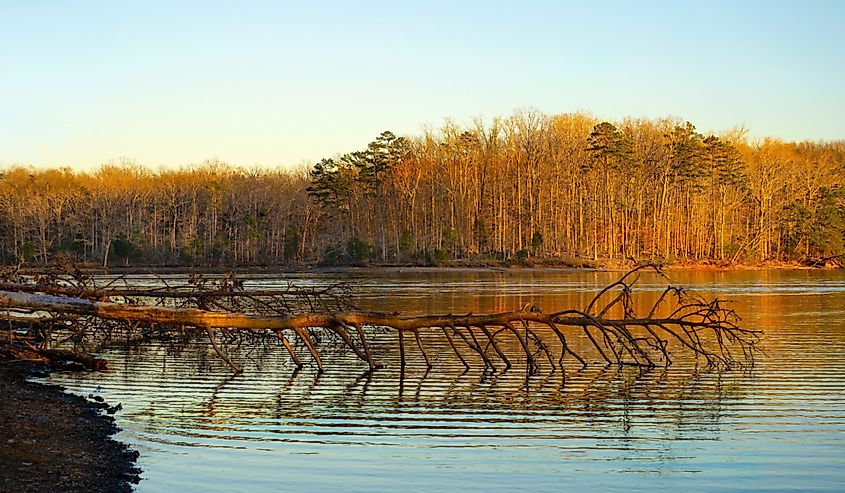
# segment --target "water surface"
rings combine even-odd
[[[320,375],[310,366],[297,372],[279,349],[258,349],[248,357],[245,373],[234,377],[202,344],[178,349],[159,344],[110,351],[111,369],[105,373],[55,374],[50,379],[82,395],[95,394],[124,407],[115,417],[123,430],[117,437],[141,452],[142,479],[139,492],[278,491],[585,491],[845,491],[845,272],[802,271],[672,272],[673,281],[712,296],[732,299],[746,326],[766,330],[765,354],[752,371],[713,372],[681,357],[670,369],[567,368],[528,376],[519,364],[507,372],[486,373],[477,365],[467,372],[433,337],[425,340],[436,361],[428,372],[420,356],[409,351],[409,367],[400,375],[394,340],[385,340],[375,349],[388,367],[372,374],[349,354],[326,352],[328,371]],[[530,302],[547,310],[582,306],[595,291],[619,276],[613,273],[520,271],[405,272],[251,277],[250,286],[272,286],[284,281],[320,285],[351,278],[358,285],[356,303],[362,308],[416,313],[509,311]],[[666,282],[655,276],[644,276],[639,285],[645,296],[656,296]]]

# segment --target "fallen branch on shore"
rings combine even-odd
[[[70,350],[43,348],[37,348],[25,339],[16,338],[13,342],[5,341],[0,344],[0,359],[7,362],[22,361],[27,361],[43,363],[54,367],[58,367],[63,365],[74,364],[81,368],[96,370],[103,370],[107,368],[107,361],[88,354]]]
[[[355,310],[293,313],[286,314],[279,310],[267,310],[263,313],[246,313],[161,305],[161,298],[173,298],[176,292],[146,291],[142,296],[159,298],[158,306],[107,301],[110,296],[126,296],[124,292],[87,290],[70,297],[57,287],[5,283],[1,287],[17,289],[0,291],[0,307],[9,310],[83,317],[87,320],[111,320],[124,322],[131,327],[156,327],[159,332],[177,331],[192,327],[204,332],[217,354],[238,373],[242,370],[219,343],[218,332],[271,334],[279,340],[297,366],[304,365],[289,337],[294,335],[305,348],[320,371],[325,368],[314,333],[321,330],[334,335],[373,370],[381,366],[372,351],[370,338],[392,333],[397,335],[402,367],[406,364],[406,337],[411,335],[427,365],[433,365],[422,341],[421,332],[442,334],[455,356],[468,368],[467,351],[480,359],[486,368],[511,367],[513,363],[504,341],[510,339],[520,350],[529,371],[536,371],[544,361],[553,369],[561,367],[568,356],[585,366],[596,356],[606,365],[670,366],[672,350],[690,353],[710,365],[724,368],[753,365],[761,332],[738,327],[739,317],[720,300],[704,300],[681,288],[667,286],[645,315],[634,314],[632,290],[641,270],[655,267],[643,266],[629,272],[599,292],[584,309],[569,309],[546,313],[530,305],[514,311],[490,314],[457,314],[407,316],[397,313],[367,312]],[[588,342],[589,356],[570,342],[570,338],[583,333]],[[193,298],[199,306],[218,295],[209,297],[195,291]],[[245,291],[236,295],[260,299],[258,295]],[[373,334],[373,328],[383,329],[380,334]]]

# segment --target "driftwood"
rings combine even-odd
[[[72,287],[45,283],[30,284],[26,283],[0,281],[0,291],[10,291],[30,293],[41,293],[92,300],[105,300],[118,297],[127,298],[152,298],[175,299],[200,298],[212,299],[234,297],[251,297],[249,298],[276,296],[322,296],[329,293],[334,286],[321,289],[307,289],[290,287],[284,289],[235,291],[222,289],[202,290],[192,289],[189,285],[176,288],[168,287],[146,288],[148,289],[134,287],[124,288],[115,287],[101,288]]]
[[[62,349],[40,348],[34,346],[25,338],[15,338],[15,341],[0,341],[0,360],[8,361],[27,361],[43,363],[55,367],[71,365],[94,370],[105,370],[108,364],[106,360],[88,354],[75,351]]]
[[[670,366],[674,349],[690,353],[710,366],[727,367],[753,365],[761,332],[738,327],[739,317],[719,300],[704,300],[681,288],[668,286],[644,316],[633,312],[632,288],[644,266],[633,270],[599,292],[584,309],[570,309],[546,313],[530,305],[514,311],[490,314],[457,314],[407,316],[397,313],[368,312],[352,310],[332,312],[274,313],[243,313],[171,306],[155,306],[104,301],[113,296],[146,296],[158,298],[177,298],[183,295],[176,291],[124,289],[99,291],[15,283],[4,283],[0,292],[0,308],[22,312],[72,315],[94,319],[123,321],[133,327],[157,327],[161,331],[176,331],[194,327],[205,333],[217,354],[238,373],[242,369],[229,356],[218,339],[218,331],[269,334],[278,339],[298,367],[303,364],[289,336],[295,336],[310,355],[320,372],[324,368],[314,331],[325,331],[334,335],[372,370],[381,367],[371,349],[371,338],[393,333],[397,335],[402,367],[406,364],[406,337],[411,335],[428,367],[433,365],[421,339],[421,332],[442,334],[457,358],[469,368],[466,350],[480,358],[486,368],[495,369],[499,365],[509,368],[513,365],[505,340],[513,342],[524,357],[530,372],[547,363],[553,369],[562,367],[567,356],[584,366],[596,356],[606,365]],[[591,354],[576,349],[569,339],[580,334],[585,335]],[[226,294],[212,291],[209,297],[194,293],[194,297],[209,299]],[[555,355],[547,337],[555,338]],[[245,290],[241,296],[258,296]]]

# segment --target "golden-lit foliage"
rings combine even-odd
[[[97,263],[236,264],[272,264],[294,262],[360,263],[367,260],[432,262],[452,258],[522,259],[530,257],[746,261],[821,259],[842,254],[845,219],[845,143],[785,142],[769,139],[749,144],[741,127],[720,136],[700,135],[692,124],[671,119],[602,122],[586,114],[545,115],[536,111],[519,111],[507,117],[462,126],[448,121],[442,129],[414,137],[398,137],[386,131],[361,151],[325,159],[308,171],[242,169],[212,160],[189,168],[152,170],[124,160],[88,173],[66,169],[38,170],[20,167],[3,170],[0,182],[0,254],[4,261],[46,262],[58,254]]]

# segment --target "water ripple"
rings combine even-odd
[[[676,281],[708,294],[733,299],[748,326],[766,329],[765,355],[752,372],[712,372],[681,359],[669,371],[594,367],[527,375],[520,369],[491,374],[475,369],[466,372],[434,338],[425,342],[438,357],[433,371],[414,359],[404,372],[398,371],[398,355],[390,342],[373,347],[388,367],[370,374],[349,354],[327,354],[328,372],[319,375],[310,366],[297,373],[281,352],[248,361],[245,374],[232,377],[201,343],[176,351],[161,344],[151,344],[140,350],[111,349],[112,369],[102,374],[55,374],[51,380],[85,396],[93,392],[124,408],[117,415],[121,438],[139,450],[145,475],[137,491],[462,491],[605,491],[685,490],[690,491],[842,491],[845,487],[845,276],[840,272],[761,272],[671,273]],[[616,275],[605,273],[518,271],[514,272],[399,272],[383,276],[362,272],[352,276],[361,294],[356,302],[364,308],[391,309],[390,302],[402,305],[406,312],[489,311],[517,307],[529,300],[540,306],[577,306]],[[285,278],[254,274],[247,283],[255,287],[274,287],[292,280],[317,287],[338,281],[342,275],[298,275]],[[644,276],[642,288],[653,295],[662,290],[663,279]]]

